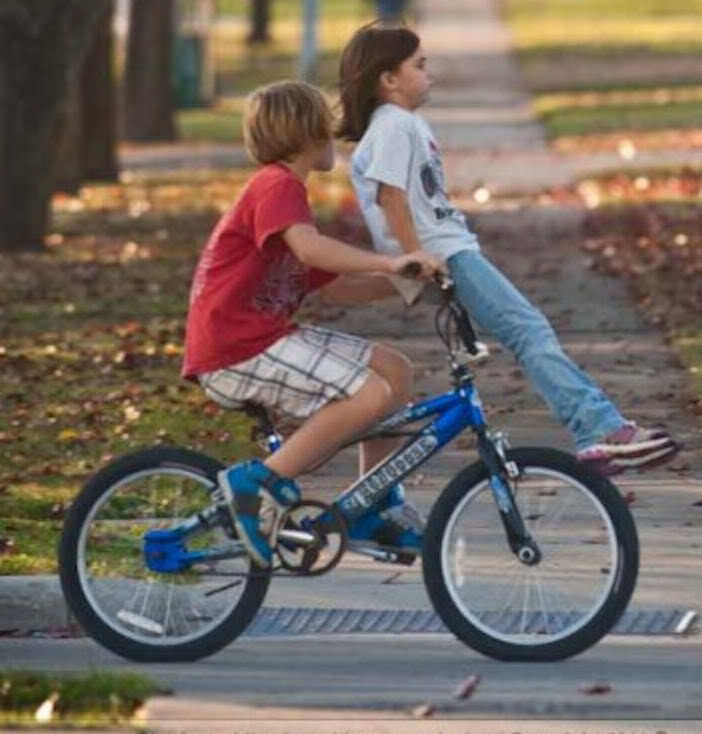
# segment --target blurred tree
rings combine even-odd
[[[55,186],[57,190],[75,193],[83,180],[115,180],[117,176],[115,108],[115,86],[113,77],[112,0],[105,0],[103,14],[98,23],[87,54],[78,74],[77,83],[71,84],[66,102],[64,134],[60,147]]]
[[[91,180],[113,180],[117,177],[118,167],[116,157],[116,103],[114,71],[114,48],[112,28],[113,0],[108,0],[106,10],[97,28],[91,48],[82,69],[81,82],[81,128],[83,133],[81,151],[81,169],[83,178]]]
[[[1,0],[0,5],[0,252],[16,252],[42,249],[44,236],[48,224],[50,199],[56,178],[57,140],[61,140],[66,118],[68,91],[75,85],[97,23],[105,10],[106,0],[95,0],[87,4],[84,0]]]
[[[132,0],[127,45],[127,54],[124,81],[124,138],[133,141],[156,141],[173,140],[177,137],[174,116],[175,107],[172,80],[172,56],[174,25],[174,0]]]
[[[247,38],[247,42],[251,44],[256,43],[266,43],[271,40],[269,31],[270,19],[270,0],[250,0],[250,32]]]

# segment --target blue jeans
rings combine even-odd
[[[551,326],[543,314],[528,301],[496,267],[478,251],[463,251],[449,258],[447,262],[451,276],[455,283],[457,297],[482,329],[489,332],[513,353],[536,389],[544,399],[560,422],[570,430],[574,437],[577,450],[582,450],[620,428],[626,422],[616,407],[603,392],[563,351]]]

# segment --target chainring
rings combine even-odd
[[[275,549],[283,568],[297,575],[316,576],[326,573],[335,567],[341,559],[347,547],[347,525],[344,517],[336,507],[316,500],[303,500],[288,508],[280,519],[279,528],[306,532],[315,536],[315,540],[311,545],[303,546],[279,537]]]

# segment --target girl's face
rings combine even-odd
[[[420,45],[413,55],[404,60],[396,69],[390,72],[384,72],[380,79],[381,95],[388,101],[393,102],[407,109],[414,110],[426,101],[433,81],[426,68],[426,57]]]

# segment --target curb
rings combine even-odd
[[[66,629],[71,623],[72,617],[65,602],[57,575],[38,575],[36,576],[0,576],[0,634],[25,634],[30,632]]]

